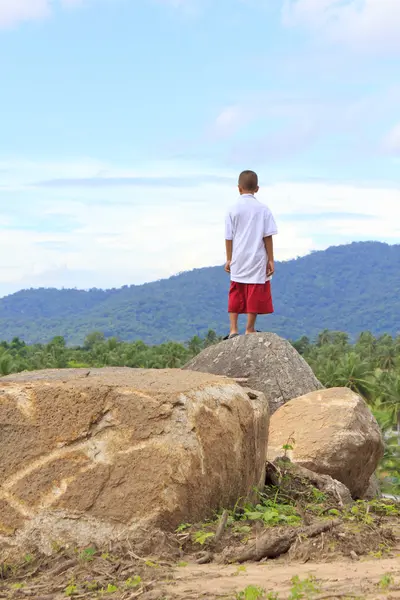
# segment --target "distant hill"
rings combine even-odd
[[[211,267],[184,273],[168,279],[139,286],[125,286],[120,289],[82,291],[78,290],[34,289],[21,291],[0,300],[0,339],[10,340],[17,335],[28,343],[46,342],[56,335],[64,335],[70,345],[81,343],[87,334],[95,330],[103,331],[106,336],[117,336],[125,340],[141,339],[147,343],[156,344],[171,340],[185,341],[197,334],[203,336],[210,328],[223,335],[226,331],[228,321],[226,311],[229,279],[221,267]],[[277,264],[273,285],[276,314],[260,319],[259,326],[291,339],[306,335],[313,337],[324,329],[345,331],[353,335],[367,329],[377,335],[387,332],[397,336],[400,332],[400,245],[389,245],[377,242],[364,242],[330,248],[298,259]]]

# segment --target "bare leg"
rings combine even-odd
[[[247,319],[246,334],[256,333],[255,326],[256,321],[257,317],[257,314],[251,314],[251,313],[247,315]]]
[[[230,335],[237,334],[238,332],[238,314],[236,313],[229,313],[230,323]]]

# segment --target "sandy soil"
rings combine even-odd
[[[53,556],[29,554],[0,563],[0,599],[19,600],[30,598],[37,600],[64,600],[69,597],[75,600],[179,600],[262,600],[385,599],[400,599],[400,514],[390,503],[384,510],[380,504],[357,504],[357,519],[345,512],[343,520],[336,519],[336,524],[315,537],[306,536],[307,527],[281,526],[266,528],[256,522],[251,533],[242,531],[241,522],[234,521],[224,532],[223,537],[215,544],[203,545],[201,551],[190,529],[163,538],[165,543],[160,545],[160,538],[151,552],[132,548],[130,543],[105,549],[94,547],[61,549]],[[226,552],[233,548],[236,556],[238,551],[263,538],[272,546],[294,528],[297,533],[296,542],[291,545],[290,550],[278,558],[259,562],[233,563]],[[294,586],[293,577],[301,582],[312,581],[316,589],[311,592]],[[205,556],[214,562],[200,566],[196,561]],[[144,537],[143,542],[153,547],[154,543],[151,537]],[[249,586],[261,593],[244,593]],[[211,526],[214,531],[221,522],[212,522]]]
[[[200,565],[192,563],[179,565],[165,562],[157,564],[127,556],[104,558],[99,556],[89,561],[62,555],[49,559],[36,559],[17,572],[13,569],[7,573],[0,564],[0,598],[16,600],[31,598],[38,600],[60,600],[68,597],[84,599],[132,600],[137,597],[146,600],[215,600],[221,598],[229,600],[305,600],[342,599],[400,599],[400,547],[396,547],[386,558],[374,559],[366,557],[355,560],[343,558],[329,562],[305,562],[291,561],[287,558],[259,563],[225,566],[216,564]],[[318,590],[314,594],[293,595],[293,581],[294,576],[303,581],[313,577]],[[264,594],[254,596],[240,594],[249,586],[262,589]],[[125,585],[140,573],[142,582],[136,587]]]
[[[267,599],[269,591],[277,593],[280,599],[287,599],[292,588],[291,579],[298,575],[302,581],[312,575],[317,579],[321,592],[312,598],[361,598],[365,599],[380,598],[400,598],[400,555],[390,559],[339,562],[318,564],[314,563],[298,564],[288,564],[269,561],[263,564],[247,564],[244,571],[235,566],[223,567],[215,565],[199,566],[188,566],[177,570],[174,582],[156,592],[166,594],[162,598],[187,600],[205,598],[210,600],[216,598],[235,598],[236,593],[242,591],[248,586],[255,586],[265,589]],[[393,583],[386,589],[381,589],[380,584],[386,575],[393,577]]]

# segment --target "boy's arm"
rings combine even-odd
[[[226,258],[227,262],[231,262],[232,258],[233,245],[233,241],[231,240],[225,240],[226,252]]]
[[[274,256],[273,243],[273,239],[272,235],[264,238],[264,243],[268,259],[267,268],[267,277],[273,276],[274,272]]]
[[[226,258],[225,271],[230,273],[230,267],[232,259],[233,245],[233,240],[232,221],[230,215],[228,214],[225,221],[225,238],[226,254]]]
[[[264,215],[264,243],[267,255],[268,260],[267,267],[267,278],[274,274],[274,258],[273,239],[273,235],[277,235],[277,229],[275,221],[270,211],[266,208]]]
[[[225,240],[226,250],[226,258],[225,271],[229,273],[230,273],[230,267],[232,259],[233,244],[233,240]]]

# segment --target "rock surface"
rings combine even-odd
[[[363,498],[370,483],[370,479],[383,455],[384,447],[380,428],[364,400],[347,388],[335,388],[313,392],[293,400],[278,410],[271,419],[268,453],[268,458],[271,462],[283,454],[283,446],[289,443],[293,448],[286,453],[292,461],[316,473],[328,475],[344,484],[350,491],[353,498]]]
[[[377,499],[381,497],[382,497],[382,493],[379,482],[378,477],[374,474],[373,474],[370,479],[368,488],[363,496],[363,499],[369,501]]]
[[[207,348],[186,365],[184,369],[237,378],[246,378],[250,388],[262,391],[269,401],[271,414],[288,401],[304,394],[323,388],[304,359],[298,353],[289,342],[272,333],[261,333],[244,336],[240,336]]]
[[[54,542],[86,545],[89,541],[100,546],[114,539],[135,539],[135,531],[157,528],[167,531],[182,522],[202,520],[218,508],[233,506],[239,497],[245,497],[264,479],[269,419],[267,402],[261,393],[244,389],[232,381],[210,375],[175,370],[153,371],[126,369],[55,370],[9,376],[0,380],[0,545],[33,546],[49,553]]]

